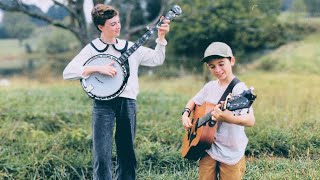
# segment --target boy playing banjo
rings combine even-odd
[[[139,91],[138,80],[138,65],[153,66],[161,65],[165,59],[165,49],[167,42],[164,35],[169,31],[169,20],[164,20],[158,30],[158,36],[155,49],[151,49],[143,46],[138,49],[128,59],[130,74],[124,91],[117,97],[110,100],[104,101],[93,99],[92,119],[93,137],[93,179],[105,180],[118,179],[124,179],[129,180],[136,179],[136,158],[134,148],[134,142],[136,126],[136,99]],[[85,79],[94,73],[98,73],[103,74],[112,78],[118,74],[117,69],[115,69],[112,62],[101,66],[83,66],[88,59],[98,54],[110,54],[116,57],[120,57],[126,46],[130,47],[135,44],[118,38],[121,30],[121,26],[119,12],[110,6],[102,4],[98,4],[93,9],[91,13],[93,21],[95,25],[101,33],[100,37],[95,39],[83,48],[79,54],[75,56],[65,69],[63,73],[63,78],[68,80],[81,79]],[[116,152],[116,164],[115,177],[112,179],[112,153],[113,131],[116,122],[115,136]]]

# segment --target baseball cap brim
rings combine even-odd
[[[207,62],[213,59],[219,59],[228,57],[230,56],[220,55],[212,55],[205,57],[201,59],[201,62]]]

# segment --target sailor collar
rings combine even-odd
[[[128,45],[128,41],[119,39],[116,39],[116,43],[114,44],[108,44],[103,42],[100,38],[97,38],[92,41],[91,41],[90,45],[97,51],[100,53],[105,52],[108,48],[110,45],[117,51],[121,53],[121,54],[127,50]]]

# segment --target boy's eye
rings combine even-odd
[[[222,64],[219,64],[219,66],[224,66],[224,63],[220,63]]]
[[[119,22],[114,22],[109,25],[114,26],[117,24],[120,24],[120,20]]]

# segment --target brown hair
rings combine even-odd
[[[98,4],[96,5],[95,5],[91,12],[92,20],[98,30],[100,31],[100,28],[99,30],[98,25],[104,25],[106,20],[110,19],[119,14],[120,13],[111,6],[103,4]]]

